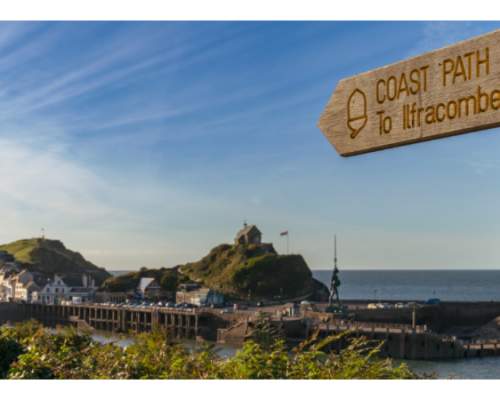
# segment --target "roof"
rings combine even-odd
[[[27,269],[23,269],[22,271],[18,273],[17,277],[20,278],[27,276],[28,277],[32,276],[31,271],[30,273]]]
[[[50,283],[50,279],[49,279],[43,275],[38,273],[34,273],[34,282],[41,288],[43,288],[46,284]]]
[[[191,291],[200,288],[200,284],[196,283],[181,283],[183,284],[179,284],[179,291]]]
[[[67,274],[63,275],[59,275],[59,278],[63,281],[66,286],[71,287],[78,287],[82,286],[82,275],[80,274]]]
[[[140,280],[138,287],[139,290],[141,291],[145,291],[155,280],[154,278],[142,277]]]
[[[95,290],[93,288],[83,287],[72,287],[70,290],[71,293],[91,293]]]
[[[240,230],[239,230],[236,236],[238,238],[249,233],[253,230],[255,229],[256,231],[260,233],[260,230],[255,226],[257,225],[246,225]]]
[[[39,286],[33,281],[30,281],[26,286],[26,288],[27,290],[38,291],[40,290]]]

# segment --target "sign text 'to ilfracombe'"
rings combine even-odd
[[[349,78],[341,80],[337,86],[319,121],[319,127],[340,155],[347,156],[494,127],[500,125],[500,30],[451,46]]]

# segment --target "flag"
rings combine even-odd
[[[284,231],[280,233],[280,236],[288,236],[288,230],[286,231]]]

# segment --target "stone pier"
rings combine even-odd
[[[197,309],[187,310],[169,308],[149,307],[145,308],[106,306],[97,304],[65,305],[20,304],[16,304],[20,316],[19,320],[28,319],[38,320],[46,325],[51,326],[70,324],[75,325],[80,321],[97,330],[116,332],[150,332],[156,330],[164,330],[178,338],[197,338],[199,331],[199,324],[200,314]]]

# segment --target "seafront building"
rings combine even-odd
[[[93,301],[97,287],[94,280],[91,276],[85,274],[72,276],[62,277],[56,274],[53,279],[49,279],[39,274],[33,273],[25,269],[21,270],[19,265],[13,261],[3,262],[0,268],[0,302],[17,302],[51,304],[63,304],[64,302],[81,303]]]
[[[206,287],[201,287],[198,285],[192,285],[190,286],[186,285],[176,292],[176,303],[180,304],[184,303],[191,304],[198,306],[220,306],[224,304],[224,298],[223,294],[213,290]]]
[[[150,277],[142,277],[139,282],[137,289],[138,295],[143,299],[153,299],[162,297],[163,293],[162,288],[154,278]]]
[[[53,279],[46,283],[37,295],[35,301],[44,304],[62,304],[66,302],[79,304],[93,301],[97,287],[93,278],[85,274],[74,277],[69,276],[64,278],[56,274]]]

